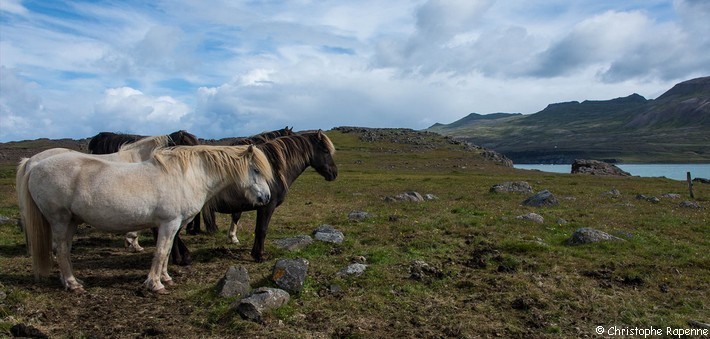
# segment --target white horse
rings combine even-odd
[[[169,135],[161,135],[142,139],[134,143],[124,144],[117,152],[109,154],[93,155],[96,157],[107,161],[126,162],[141,162],[149,159],[153,151],[158,148],[167,147],[171,141]],[[28,172],[40,161],[55,155],[73,151],[65,148],[53,148],[41,152],[34,155],[19,165],[16,177],[16,187],[18,192],[23,189],[22,185],[24,185],[22,178]],[[143,248],[139,245],[137,232],[128,232],[125,237],[125,241],[126,247],[135,252],[143,251]],[[21,214],[24,207],[21,200],[18,203]]]
[[[255,204],[266,204],[270,199],[269,183],[273,180],[272,170],[263,152],[251,146],[180,146],[176,147],[156,149],[148,160],[138,163],[128,163],[108,161],[96,156],[73,151],[57,154],[35,163],[30,171],[24,173],[18,196],[24,207],[22,211],[33,260],[33,269],[36,279],[49,276],[52,242],[56,243],[61,283],[70,291],[83,292],[83,286],[74,276],[69,255],[73,236],[79,223],[86,222],[98,229],[110,232],[128,232],[153,227],[159,227],[155,255],[145,285],[148,289],[161,294],[168,293],[160,279],[171,286],[172,280],[167,271],[168,255],[176,232],[194,217],[212,196],[229,185],[238,185]],[[23,158],[21,168],[28,161]]]

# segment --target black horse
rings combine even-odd
[[[106,132],[99,132],[96,136],[92,137],[88,145],[89,153],[96,154],[108,154],[117,152],[123,144],[130,144],[147,137],[147,136],[120,133]],[[197,137],[183,130],[179,130],[168,135],[170,141],[167,146],[189,145],[190,146],[199,144]]]
[[[289,129],[287,125],[285,128],[277,130],[262,133],[248,137],[242,137],[237,139],[230,143],[231,146],[240,145],[248,145],[252,144],[255,145],[262,144],[266,142],[279,137],[293,135],[292,127]],[[188,234],[195,235],[201,233],[201,225],[199,215],[186,225],[186,231]],[[205,231],[209,234],[213,234],[218,230],[215,222],[211,221],[205,220]],[[203,212],[203,217],[204,219],[207,215]]]
[[[275,180],[270,186],[271,194],[271,201],[265,206],[255,206],[248,202],[239,191],[228,188],[219,193],[208,203],[210,216],[206,218],[206,223],[214,221],[214,212],[231,213],[233,222],[238,222],[242,212],[256,210],[257,214],[255,229],[255,237],[251,255],[257,262],[262,262],[264,258],[264,242],[271,218],[276,208],[284,202],[290,185],[301,175],[308,166],[312,167],[328,181],[336,180],[338,172],[333,156],[335,149],[331,141],[321,130],[314,132],[303,132],[288,136],[280,137],[256,146],[265,153],[271,164]],[[177,248],[173,247],[173,251],[187,248],[182,244]],[[183,243],[177,236],[175,242]],[[181,253],[182,257],[189,254]]]

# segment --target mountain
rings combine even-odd
[[[450,124],[435,124],[426,130],[461,139],[500,152],[517,163],[570,163],[576,158],[596,159],[617,162],[637,163],[662,162],[710,162],[710,77],[703,77],[679,83],[656,99],[650,100],[636,94],[609,100],[555,103],[534,114],[500,113],[485,115],[474,113]]]

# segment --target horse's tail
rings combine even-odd
[[[211,204],[215,201],[211,201],[212,203],[208,203],[204,205],[201,212],[205,225],[205,229],[207,233],[212,234],[217,232],[218,228],[215,219],[215,207]]]
[[[20,192],[24,190],[25,184],[24,177],[27,165],[29,158],[22,158],[19,163],[17,168],[16,177],[16,183],[15,187],[18,195],[18,205],[20,212],[21,217],[20,220],[20,226],[24,233],[24,225],[23,220],[24,214],[23,209],[24,211],[24,204],[20,196]]]
[[[21,213],[24,221],[25,229],[28,245],[32,259],[34,275],[36,280],[48,277],[52,264],[52,243],[51,228],[48,222],[37,206],[30,193],[28,184],[30,172],[22,173],[22,178],[17,180],[18,200],[22,206]],[[25,172],[26,160],[23,160],[18,171],[18,175],[21,171]]]

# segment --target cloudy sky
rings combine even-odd
[[[611,99],[636,93],[652,100],[677,83],[710,73],[710,1],[700,0],[518,0],[496,1],[481,0],[241,1],[232,0],[80,1],[1,0],[0,5],[0,141],[46,138],[85,138],[102,131],[157,135],[184,129],[204,138],[244,136],[292,125],[295,130],[352,126],[425,128],[436,122],[450,123],[470,113],[516,112],[533,114],[553,102]]]

